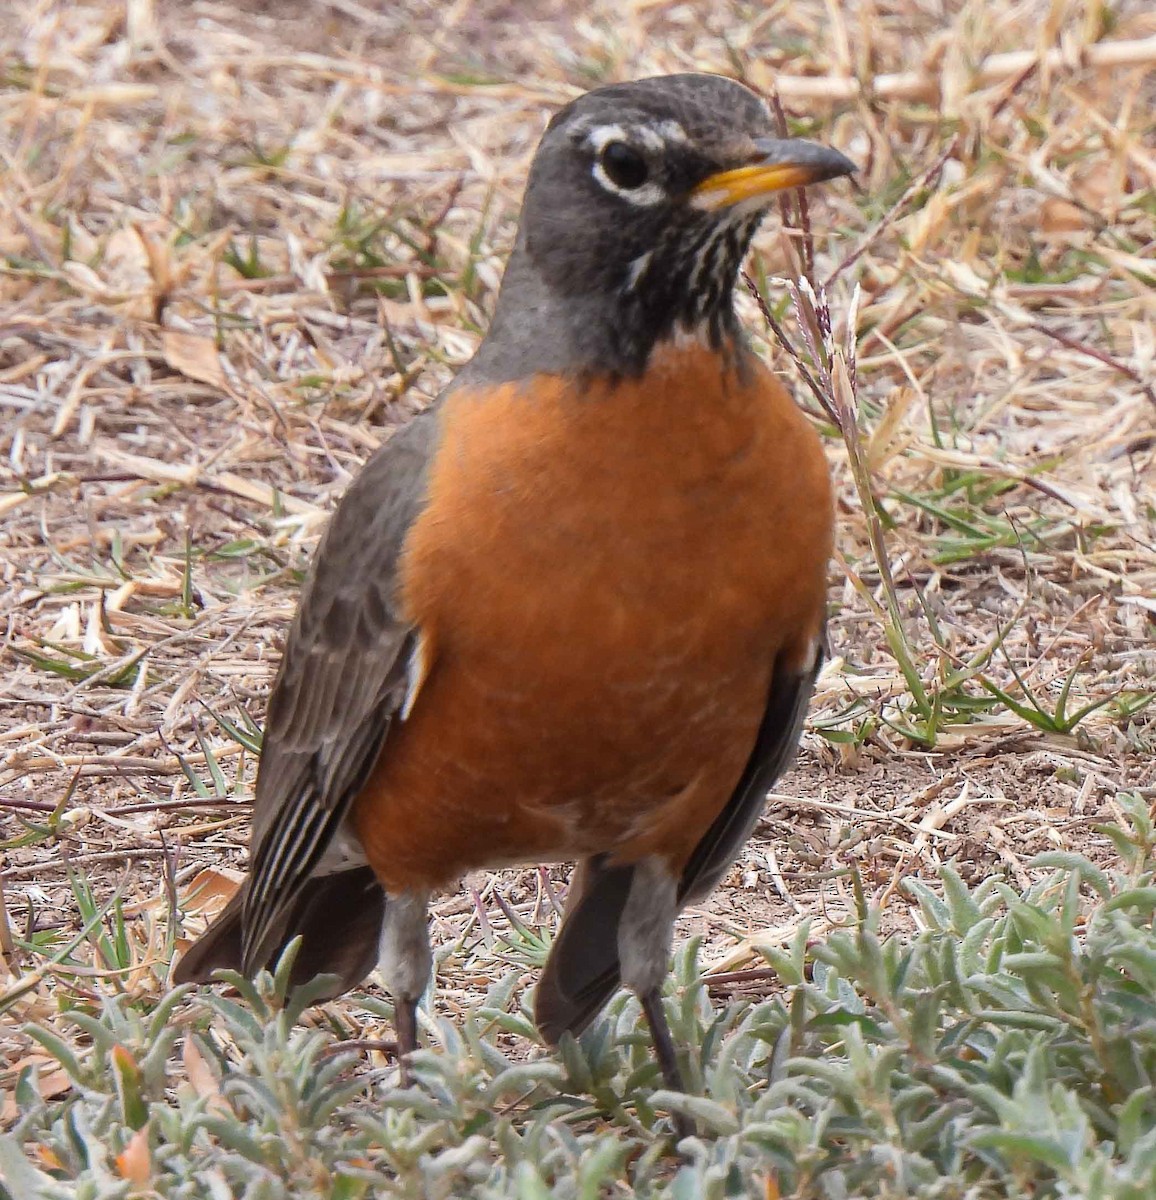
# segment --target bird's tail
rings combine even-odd
[[[304,983],[323,973],[338,977],[329,999],[357,986],[376,966],[386,897],[371,868],[365,866],[310,879],[285,914],[282,932],[268,961],[245,965],[243,955],[243,912],[247,885],[243,885],[205,933],[180,959],[173,974],[174,983],[208,982],[216,969],[230,969],[253,974],[263,967],[272,967],[288,942],[299,935],[303,939],[290,977],[292,986]]]
[[[634,866],[607,866],[602,856],[585,860],[577,867],[571,882],[563,922],[540,979],[535,996],[535,1022],[542,1037],[551,1045],[556,1044],[564,1033],[580,1034],[620,987],[618,929],[633,881]]]

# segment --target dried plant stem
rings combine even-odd
[[[1156,62],[1156,36],[1144,39],[1099,43],[1079,48],[1072,52],[1065,48],[1055,48],[1040,54],[1033,51],[1016,51],[990,55],[975,66],[974,87],[979,89],[1018,75],[1034,67],[1050,70],[1090,68],[1115,69],[1146,65]],[[940,77],[931,71],[919,70],[878,75],[868,81],[850,77],[779,75],[775,77],[775,87],[782,96],[795,100],[843,102],[860,99],[933,101],[943,93]]]
[[[910,692],[921,714],[927,716],[931,709],[905,628],[891,567],[885,532],[880,519],[859,423],[852,353],[855,336],[853,312],[847,328],[849,355],[845,358],[843,352],[836,352],[832,377],[834,383],[832,401],[838,416],[838,424],[848,455],[850,469],[865,521],[870,546],[881,581],[886,611],[884,631],[888,646],[900,669]]]
[[[1156,407],[1156,385],[1143,378],[1139,372],[1126,363],[1102,350],[1055,330],[1040,322],[1032,322],[1031,327],[1067,347],[1106,365],[1133,381],[1150,402]]]
[[[774,315],[753,278],[745,270],[741,273],[743,281],[756,303],[762,316],[780,344],[787,350],[802,378],[829,419],[837,426],[839,420],[828,394],[820,385],[801,356],[784,328]]]

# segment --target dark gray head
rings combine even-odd
[[[839,152],[804,141],[775,139],[766,105],[747,87],[718,75],[682,74],[608,86],[583,95],[555,114],[541,140],[529,174],[516,244],[507,269],[490,332],[470,371],[498,381],[546,372],[634,375],[643,370],[653,346],[683,330],[699,334],[720,348],[734,335],[733,286],[750,239],[777,191],[849,174],[855,166]]]

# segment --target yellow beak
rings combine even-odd
[[[718,211],[750,201],[762,199],[784,189],[809,185],[852,173],[857,169],[854,164],[837,150],[799,139],[767,139],[757,139],[755,145],[760,157],[755,161],[714,173],[697,184],[691,191],[691,202],[694,207],[706,211]]]

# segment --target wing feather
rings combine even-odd
[[[242,911],[242,962],[248,973],[260,968],[292,932],[285,929],[302,893],[347,816],[352,801],[372,769],[408,691],[416,632],[404,621],[397,594],[399,562],[410,527],[424,503],[426,474],[437,436],[436,411],[415,418],[370,459],[341,502],[320,545],[291,629],[270,700],[255,795],[250,876]]]

